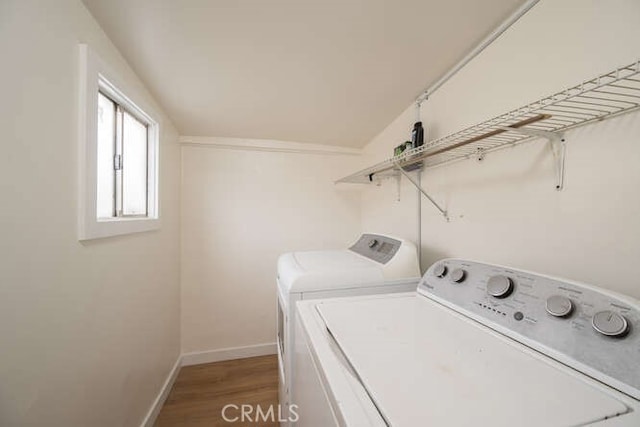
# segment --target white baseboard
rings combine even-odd
[[[179,372],[181,365],[182,355],[177,358],[177,359],[158,394],[149,411],[142,422],[141,427],[152,427],[156,420],[164,403],[166,400],[171,390]]]
[[[276,354],[276,343],[268,343],[242,347],[227,348],[215,350],[187,353],[182,354],[182,366],[187,366],[214,362],[251,357]]]

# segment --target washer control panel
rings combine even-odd
[[[355,244],[349,248],[351,250],[359,254],[382,264],[388,263],[394,256],[396,254],[402,243],[401,241],[385,236],[373,234],[363,234]]]
[[[446,259],[432,265],[422,278],[418,290],[421,294],[445,305],[485,325],[636,398],[640,400],[640,302],[595,287],[509,268],[457,259]]]

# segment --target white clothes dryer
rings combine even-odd
[[[417,251],[414,244],[403,239],[379,234],[365,233],[348,249],[321,251],[303,251],[287,253],[280,256],[277,268],[278,309],[277,316],[277,342],[279,366],[279,390],[281,409],[285,419],[289,419],[287,411],[293,389],[293,351],[295,344],[296,302],[310,299],[414,291],[421,277],[418,261]]]

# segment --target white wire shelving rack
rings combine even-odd
[[[538,138],[547,139],[551,144],[556,162],[556,189],[561,190],[563,186],[565,142],[564,132],[573,128],[635,110],[640,109],[640,59],[635,62],[599,76],[575,86],[491,119],[446,136],[428,142],[421,146],[340,179],[335,183],[354,183],[369,184],[386,178],[404,176],[410,180],[435,206],[448,219],[447,212],[438,205],[406,172],[415,169],[432,167],[467,158],[475,158],[482,159],[486,153]]]

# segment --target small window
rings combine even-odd
[[[97,220],[130,217],[147,217],[149,212],[148,181],[148,154],[149,124],[135,116],[104,93],[98,92],[98,118],[97,201]]]
[[[81,71],[81,80],[80,151],[80,198],[79,239],[84,240],[150,230],[159,228],[157,163],[158,153],[159,125],[150,109],[140,103],[141,97],[130,89],[85,45],[81,45],[80,53]]]

